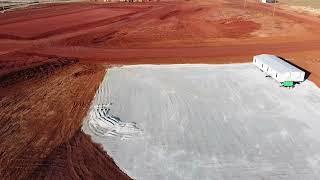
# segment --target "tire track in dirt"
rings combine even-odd
[[[67,9],[67,8],[62,9],[63,11],[61,12],[57,11],[50,15],[43,14],[43,12],[39,13],[40,12],[35,12],[40,14],[34,14],[27,16],[19,17],[18,19],[12,18],[10,18],[11,13],[7,16],[4,16],[7,18],[5,19],[0,18],[1,21],[0,24],[1,25],[15,24],[15,23],[32,21],[42,19],[46,19],[46,18],[63,16],[73,14],[78,14],[82,13],[87,10],[90,10],[101,9],[101,7],[94,7],[96,8],[88,7],[83,7],[80,9],[74,10],[74,8]],[[30,14],[32,13],[30,12],[29,12]],[[43,7],[42,10],[44,9]],[[64,12],[67,11],[69,12]],[[50,8],[49,6],[48,8]]]
[[[150,19],[156,18],[157,19],[174,9],[175,6],[171,4],[163,6],[165,7],[154,6],[143,9],[138,13],[125,17],[122,19],[105,26],[97,27],[94,30],[88,29],[88,31],[80,31],[78,34],[74,33],[67,34],[65,37],[58,38],[54,40],[56,45],[65,46],[80,46],[78,45],[85,46],[96,46],[97,44],[94,40],[100,39],[98,44],[102,43],[101,47],[102,46],[114,37],[118,38],[127,33],[124,32],[120,33],[121,29],[125,28],[129,26],[134,27],[143,26],[143,24],[146,20],[145,17],[148,17]],[[102,40],[105,39],[105,41]]]
[[[173,11],[172,11],[166,14],[162,15],[159,19],[161,20],[165,20],[171,17],[175,16],[181,12],[180,10],[175,10]]]
[[[54,30],[50,30],[43,33],[38,34],[34,36],[28,37],[18,36],[10,34],[0,33],[0,39],[4,39],[21,40],[35,40],[59,34],[63,34],[73,32],[79,31],[83,29],[89,29],[98,27],[103,26],[128,19],[128,16],[131,16],[140,12],[130,12],[132,13],[128,13],[114,17],[112,17],[96,21],[92,21],[87,23],[78,24],[73,26],[62,27]]]

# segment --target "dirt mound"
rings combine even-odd
[[[7,75],[7,80],[14,79],[22,75],[21,80],[6,87],[0,87],[0,153],[1,157],[0,162],[0,176],[5,179],[16,179],[36,177],[42,178],[44,177],[54,179],[61,178],[65,175],[69,175],[68,178],[74,177],[110,177],[110,179],[117,179],[121,177],[127,178],[116,166],[106,154],[78,131],[81,127],[82,121],[89,107],[91,101],[105,73],[105,69],[100,66],[75,63],[70,65],[68,61],[57,61],[56,64],[44,64],[35,69],[31,69]],[[34,71],[37,75],[32,78],[23,79],[23,76]],[[56,66],[60,67],[56,69],[51,67]],[[67,67],[61,64],[69,64]],[[46,72],[50,72],[49,76]]]
[[[220,33],[221,31],[222,37],[237,38],[247,36],[251,33],[257,30],[261,27],[261,25],[252,21],[248,20],[243,19],[245,18],[239,17],[231,17],[231,18],[219,20],[218,23]]]
[[[98,144],[92,143],[90,138],[82,132],[78,131],[70,140],[66,142],[54,149],[46,159],[41,162],[42,165],[37,168],[33,171],[29,177],[32,179],[63,179],[67,177],[71,179],[109,179],[120,180],[131,179],[125,174],[119,170],[115,163],[108,155]]]
[[[174,16],[178,14],[180,11],[179,10],[176,10],[172,11],[161,16],[160,19],[160,20],[164,20]]]
[[[45,76],[47,76],[55,71],[64,67],[75,63],[79,61],[75,59],[61,58],[49,58],[47,61],[42,63],[43,64],[38,64],[34,66],[30,67],[23,67],[25,68],[20,67],[20,69],[16,71],[0,76],[0,87],[5,87],[9,85],[14,84],[18,82],[28,80],[35,77],[42,78]]]

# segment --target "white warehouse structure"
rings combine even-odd
[[[262,3],[275,3],[277,1],[275,0],[261,0]]]
[[[289,82],[301,82],[305,80],[305,72],[292,65],[276,56],[267,54],[260,54],[262,55],[257,55],[253,57],[253,64],[255,65],[269,76],[270,76],[280,83]]]

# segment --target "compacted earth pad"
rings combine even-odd
[[[320,111],[320,91],[311,81],[306,81],[292,89],[283,88],[271,78],[267,78],[252,64],[228,65],[141,65],[117,67],[109,69],[95,97],[82,129],[86,133],[90,135],[95,142],[101,143],[122,170],[134,179],[258,179],[315,179],[320,176]],[[112,121],[114,125],[106,122]]]

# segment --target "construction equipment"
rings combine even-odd
[[[281,86],[284,87],[293,88],[294,86],[295,85],[293,81],[285,81],[281,83]]]

